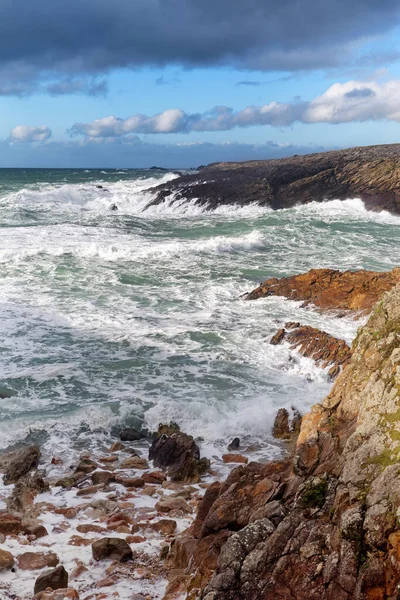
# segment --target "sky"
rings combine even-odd
[[[2,0],[0,8],[0,167],[189,167],[212,162],[271,158],[353,146],[400,142],[400,3],[396,0],[245,0],[78,0]]]

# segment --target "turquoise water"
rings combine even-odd
[[[239,297],[269,276],[285,276],[317,267],[388,270],[400,264],[400,217],[367,212],[360,200],[334,201],[273,212],[253,205],[243,209],[224,207],[214,212],[189,204],[166,204],[148,209],[152,186],[177,176],[171,172],[138,170],[0,170],[0,221],[2,240],[0,251],[0,323],[2,334],[0,345],[0,388],[8,397],[0,401],[0,448],[21,439],[40,439],[48,453],[107,443],[114,428],[127,423],[142,423],[151,429],[169,418],[178,421],[186,431],[202,438],[208,452],[217,452],[235,434],[256,445],[268,456],[279,451],[270,435],[273,417],[280,406],[295,407],[303,411],[329,391],[326,373],[284,346],[269,346],[268,339],[286,320],[299,320],[351,340],[359,323],[301,308],[299,304],[275,297],[247,303]]]

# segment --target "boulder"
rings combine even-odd
[[[12,453],[11,454],[6,462],[6,466],[3,480],[6,485],[15,483],[23,476],[27,474],[38,466],[40,457],[40,452],[39,447],[34,445],[24,447]]]
[[[107,485],[111,482],[115,480],[115,474],[109,471],[95,470],[91,475],[91,479],[93,484],[96,485],[103,484]]]
[[[23,512],[27,506],[32,505],[37,494],[45,492],[49,490],[49,485],[39,472],[34,472],[36,473],[23,475],[15,485],[12,494],[7,500],[7,508],[11,511]]]
[[[46,572],[39,576],[36,580],[34,587],[34,594],[37,594],[50,588],[52,590],[56,590],[66,588],[68,588],[68,574],[64,567],[61,565],[54,569]]]
[[[143,457],[135,456],[130,456],[121,463],[121,469],[134,469],[143,470],[149,468],[149,466],[147,462]]]
[[[230,451],[239,449],[240,445],[240,439],[241,438],[235,437],[229,444],[227,448],[229,452]]]
[[[222,457],[223,462],[226,463],[236,463],[247,464],[248,462],[248,458],[240,454],[235,453],[231,453],[229,454],[224,454]]]
[[[26,552],[19,555],[17,558],[18,567],[22,570],[32,570],[41,569],[45,567],[56,567],[59,562],[59,558],[55,553],[51,552]]]
[[[14,565],[14,559],[13,555],[9,552],[5,550],[0,548],[0,570],[6,570],[11,569]]]
[[[284,408],[280,408],[277,413],[273,426],[272,433],[275,438],[287,438],[290,436],[289,417],[289,412]]]
[[[194,482],[198,482],[203,474],[209,469],[210,463],[207,458],[200,459],[200,451],[192,436],[190,436],[180,431],[176,424],[167,425],[160,425],[158,431],[154,436],[153,442],[149,450],[149,459],[153,461],[154,466],[166,469],[168,474],[172,481]]]
[[[124,539],[107,537],[98,540],[92,543],[92,554],[94,559],[98,561],[106,559],[114,560],[120,562],[126,562],[132,560],[133,554],[129,546]]]
[[[154,471],[146,473],[145,473],[141,476],[146,484],[157,484],[161,485],[166,479],[166,476],[164,472],[160,471]]]

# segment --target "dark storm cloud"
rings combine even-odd
[[[174,63],[188,68],[226,65],[246,69],[271,70],[300,70],[335,66],[349,60],[354,48],[368,36],[389,31],[398,21],[400,6],[398,0],[319,0],[280,0],[153,0],[84,0],[68,2],[48,0],[3,0],[1,7],[0,32],[0,71],[8,72],[11,80],[15,71],[21,72],[19,82],[31,82],[37,78],[71,74],[76,77],[81,73],[97,74],[121,67],[161,66]],[[1,79],[4,88],[6,80]]]

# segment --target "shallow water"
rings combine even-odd
[[[175,419],[186,431],[202,438],[205,453],[218,453],[235,434],[256,445],[266,457],[281,451],[271,438],[271,424],[277,408],[294,406],[303,411],[326,394],[330,387],[325,372],[284,346],[269,346],[268,340],[286,320],[299,320],[351,341],[360,322],[319,313],[278,297],[245,303],[239,296],[270,276],[287,276],[316,267],[388,270],[400,264],[399,217],[368,212],[358,199],[309,205],[273,212],[253,205],[245,208],[225,207],[212,211],[189,204],[167,202],[151,209],[145,208],[153,196],[146,189],[177,176],[173,173],[131,170],[0,170],[0,223],[2,238],[0,249],[0,320],[1,332],[0,388],[11,396],[0,401],[0,448],[24,438],[39,439],[48,453],[106,444],[115,425],[140,422],[152,429],[161,421]],[[109,211],[111,204],[118,204],[118,211]]]

